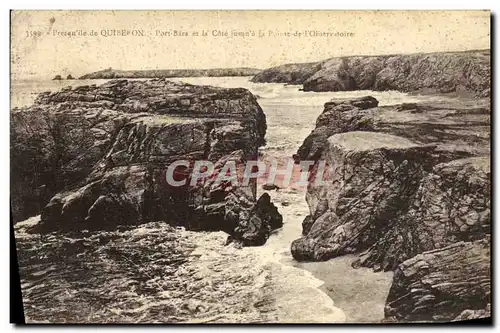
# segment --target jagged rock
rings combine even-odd
[[[375,99],[370,96],[356,99],[333,100],[325,104],[324,110],[317,120],[315,128],[299,148],[293,159],[298,163],[301,160],[316,160],[320,157],[327,138],[334,134],[352,131],[370,131],[387,133],[403,137],[422,144],[437,144],[434,156],[435,164],[472,156],[479,156],[489,154],[490,148],[490,100],[474,100],[416,103],[378,107]]]
[[[420,254],[402,263],[396,270],[386,303],[385,312],[386,319],[391,317],[398,321],[444,321],[459,320],[466,310],[474,309],[475,310],[486,309],[491,302],[490,261],[490,245],[489,240],[472,242],[459,242],[446,247]]]
[[[301,84],[310,77],[321,68],[321,63],[305,63],[303,64],[289,64],[283,65],[276,67],[270,68],[260,72],[251,79],[252,82],[269,82],[280,83],[297,84]]]
[[[241,221],[240,217],[233,219],[228,218],[229,202],[243,207],[249,218],[260,218],[261,229],[275,229],[277,223],[266,215],[270,208],[255,208],[265,204],[265,199],[260,205],[256,199],[256,183],[252,182],[247,186],[229,186],[224,182],[217,184],[213,178],[190,185],[194,160],[208,160],[215,164],[215,176],[227,161],[235,161],[240,168],[247,160],[256,158],[259,146],[263,144],[266,129],[265,116],[253,95],[245,89],[229,89],[173,83],[165,80],[135,81],[114,80],[99,86],[84,86],[40,95],[32,107],[14,111],[12,117],[11,174],[13,182],[12,192],[15,222],[28,216],[42,213],[41,222],[32,231],[44,232],[56,230],[112,229],[118,226],[162,220],[197,230],[223,230],[231,234]],[[166,171],[171,162],[184,159],[191,163],[183,169],[178,167],[174,176],[187,182],[182,186],[173,186],[166,181]],[[239,233],[249,231],[240,226]],[[243,245],[252,245],[251,240]]]
[[[249,212],[247,220],[240,218],[237,226],[234,232],[234,239],[246,246],[256,246],[263,245],[267,240],[272,230],[274,230],[282,227],[283,223],[282,217],[279,213],[276,206],[271,201],[270,197],[267,193],[263,193]],[[236,208],[236,205],[232,205],[233,209]]]
[[[262,187],[262,189],[268,191],[275,190],[279,190],[279,186],[278,186],[274,184],[263,184]]]
[[[412,321],[447,321],[461,318],[488,316],[487,305],[490,301],[489,250],[491,229],[490,204],[490,116],[489,101],[461,99],[442,103],[416,103],[379,107],[374,102],[356,105],[350,100],[336,100],[325,104],[325,110],[317,119],[316,127],[294,157],[296,162],[313,159],[317,162],[312,172],[317,174],[321,162],[326,161],[326,184],[309,183],[306,199],[311,213],[303,220],[303,236],[292,243],[292,254],[296,260],[324,260],[347,253],[360,253],[353,267],[364,266],[378,270],[396,270],[393,285],[387,301],[385,322]]]
[[[239,67],[241,68],[225,68],[203,69],[187,69],[153,70],[117,70],[110,68],[95,72],[83,75],[78,79],[107,79],[130,78],[162,78],[185,77],[214,77],[237,76],[248,76],[257,75],[261,70],[253,68]]]
[[[329,143],[332,138],[362,130],[362,134],[351,136],[365,147],[372,145],[371,138],[375,134],[374,142],[378,141],[376,132],[391,134],[394,142],[405,142],[409,140],[420,147],[426,147],[427,154],[419,161],[421,170],[412,175],[410,183],[395,182],[389,190],[402,201],[397,204],[397,212],[383,201],[379,207],[381,213],[394,217],[380,227],[381,234],[372,234],[367,242],[365,234],[359,234],[353,244],[360,242],[365,246],[373,242],[353,265],[371,267],[377,270],[392,270],[401,262],[423,251],[441,247],[461,240],[468,241],[482,238],[489,233],[489,157],[489,126],[489,110],[484,101],[467,101],[460,103],[417,103],[380,107],[373,97],[366,97],[350,100],[333,100],[325,104],[325,109],[317,120],[316,127],[294,157],[297,163],[301,160],[326,160],[334,176],[349,182],[358,182],[361,173],[367,177],[378,169],[374,168],[367,170],[359,167],[354,154],[348,152],[339,155]],[[324,186],[309,185],[307,197],[311,214],[303,221],[303,235],[317,241],[298,240],[291,245],[299,260],[322,260],[344,253],[338,243],[339,236],[331,237],[345,228],[343,219],[347,220],[352,211],[338,213],[338,203],[331,199],[345,194],[337,188],[341,182],[334,182]],[[379,185],[373,185],[362,195],[378,197]],[[356,202],[358,193],[347,193],[345,198],[337,202]],[[355,169],[357,177],[343,176],[345,170]],[[350,223],[366,220],[353,215]],[[358,251],[364,248],[357,246],[347,251]],[[407,191],[403,197],[398,194],[402,191]],[[406,177],[403,170],[399,177]]]
[[[490,50],[474,51],[400,55],[336,57],[315,63],[291,64],[274,67],[262,71],[251,80],[255,82],[276,82],[296,84],[303,84],[303,91],[341,91],[364,90],[386,90],[439,92],[443,93],[454,92],[459,93],[468,92],[481,97],[490,96]]]
[[[349,132],[331,136],[327,141],[325,149],[321,158],[328,164],[325,180],[328,185],[309,183],[306,199],[311,213],[315,218],[306,236],[294,241],[291,248],[293,257],[298,260],[326,260],[343,254],[357,252],[370,246],[386,232],[406,210],[411,198],[418,189],[421,178],[430,167],[427,163],[430,153],[435,147],[426,145],[418,145],[406,139],[386,134],[370,132]]]
[[[471,320],[489,318],[491,317],[491,304],[488,303],[486,307],[487,308],[474,310],[468,309],[463,311],[460,315],[456,317],[453,321],[458,321]]]
[[[436,165],[431,173],[424,177],[416,194],[411,200],[408,212],[398,220],[396,224],[381,237],[377,241],[370,249],[360,255],[360,260],[354,263],[355,266],[362,266],[373,267],[377,270],[394,270],[399,263],[414,256],[419,253],[443,247],[459,241],[472,241],[482,239],[491,234],[490,215],[490,164],[489,157],[475,157]]]

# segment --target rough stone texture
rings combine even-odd
[[[484,100],[439,103],[405,104],[378,108],[378,103],[372,96],[348,100],[333,100],[325,104],[325,110],[317,119],[316,127],[306,139],[294,157],[297,163],[301,160],[323,160],[329,164],[331,181],[325,186],[309,186],[307,196],[311,214],[303,220],[303,238],[292,244],[292,251],[298,260],[323,260],[345,253],[364,251],[354,265],[371,267],[377,270],[393,270],[403,261],[423,251],[442,247],[458,241],[468,241],[482,238],[489,233],[490,223],[489,108]],[[391,171],[389,177],[382,166],[388,161],[384,154],[374,154],[367,161],[357,155],[366,154],[366,150],[389,152],[397,145],[410,142],[427,153],[407,164],[411,159],[411,149],[402,154],[392,168],[403,162],[406,169],[397,169],[399,173]],[[360,197],[373,200],[366,207],[375,206],[379,212],[375,214],[355,206],[344,210],[344,202],[356,204]],[[367,224],[368,215],[376,221],[384,220],[378,227],[375,222],[374,227],[378,232],[351,233]],[[354,246],[346,247],[338,234],[346,234]],[[376,179],[392,178],[389,189]],[[356,190],[344,193],[343,186]],[[331,144],[332,140],[340,144],[341,148]],[[383,139],[390,133],[391,140]],[[385,194],[389,200],[383,199]]]
[[[372,90],[427,91],[446,93],[452,92],[459,93],[468,92],[483,97],[490,96],[490,51],[486,50],[476,51],[399,55],[338,57],[315,63],[301,64],[292,64],[275,67],[264,70],[253,78],[253,82],[278,82],[298,84],[303,84],[304,91],[337,91]]]
[[[379,237],[376,243],[368,250],[360,255],[360,260],[354,263],[358,265],[393,271],[401,261],[412,257],[418,253],[443,247],[459,241],[472,241],[484,238],[491,234],[490,197],[490,164],[489,157],[474,157],[436,165],[432,172],[424,177],[416,194],[412,199],[408,210],[383,237]]]
[[[472,310],[468,309],[463,311],[460,315],[456,317],[453,321],[473,320],[478,319],[491,318],[491,304],[486,304],[488,305],[484,309]]]
[[[459,242],[446,247],[420,254],[402,263],[394,273],[394,279],[386,302],[385,313],[386,319],[393,318],[399,321],[440,321],[463,320],[462,316],[470,314],[469,310],[476,311],[488,309],[491,302],[490,261],[490,245],[489,240],[472,242]]]
[[[177,187],[167,184],[165,175],[168,165],[177,160],[187,160],[192,163],[184,170],[177,168],[175,176],[181,180],[191,173],[194,160],[201,159],[215,163],[217,173],[226,161],[235,160],[240,166],[247,160],[257,158],[257,148],[263,144],[266,127],[265,116],[253,95],[245,89],[227,89],[174,83],[161,79],[146,81],[114,80],[99,86],[84,86],[73,89],[68,87],[59,92],[41,94],[32,107],[13,111],[11,123],[11,157],[12,201],[14,222],[42,212],[42,219],[35,231],[98,229],[110,229],[123,224],[127,225],[162,220],[197,230],[223,230],[231,234],[242,220],[226,220],[225,206],[228,194],[238,191],[247,193],[245,198],[239,195],[233,201],[248,200],[248,219],[259,219],[264,230],[270,221],[268,214],[274,205],[264,202],[256,207],[256,184],[251,182],[247,188],[228,187],[222,182],[223,189],[214,189],[210,180],[189,187],[190,177],[186,186]],[[254,242],[241,240],[246,246]],[[223,210],[213,209],[219,204]]]
[[[365,266],[378,270],[395,270],[393,285],[386,304],[386,322],[403,321],[445,321],[487,317],[490,294],[489,248],[491,231],[490,128],[490,109],[488,99],[459,99],[438,103],[411,103],[380,107],[374,98],[367,97],[353,100],[335,100],[325,104],[325,110],[317,119],[316,127],[294,156],[296,162],[313,159],[316,163],[312,170],[313,174],[319,172],[321,163],[326,160],[326,184],[309,184],[306,197],[311,213],[303,220],[303,236],[292,243],[292,254],[296,260],[324,260],[347,253],[356,253],[360,255],[353,263],[354,267]]]
[[[326,260],[344,254],[358,252],[365,249],[382,236],[400,216],[406,212],[408,203],[418,188],[419,182],[425,172],[429,167],[426,163],[434,146],[422,146],[405,139],[388,134],[369,132],[349,132],[331,136],[327,141],[325,150],[321,157],[328,165],[324,178],[328,185],[309,183],[306,199],[314,222],[305,236],[292,243],[292,254],[296,260]]]

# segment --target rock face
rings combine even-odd
[[[491,303],[490,258],[490,243],[478,241],[471,243],[461,242],[442,248],[420,254],[402,263],[395,271],[393,284],[390,289],[385,308],[385,313],[387,320],[391,317],[400,321],[450,321],[456,319],[475,318],[486,317]]]
[[[465,91],[484,97],[490,95],[490,50],[461,52],[399,55],[377,56],[358,56],[333,58],[316,63],[283,65],[264,70],[253,78],[253,82],[283,82],[297,84],[303,84],[304,91],[337,91],[370,90],[428,91],[444,93]]]
[[[162,78],[185,77],[211,77],[234,76],[251,76],[258,75],[260,69],[240,67],[242,68],[226,68],[204,69],[182,69],[160,70],[115,70],[110,68],[95,72],[83,75],[78,79],[108,79],[131,78]]]
[[[326,260],[343,254],[359,252],[372,244],[373,240],[379,239],[386,232],[388,227],[404,214],[410,199],[418,189],[419,181],[428,167],[425,162],[434,146],[420,146],[408,140],[388,134],[369,132],[349,132],[331,136],[327,141],[322,157],[329,165],[325,179],[329,186],[310,184],[308,187],[307,200],[314,222],[306,236],[292,243],[292,255],[299,260]]]
[[[264,142],[266,127],[265,116],[253,95],[245,89],[227,89],[179,84],[160,79],[147,81],[114,80],[98,86],[67,87],[60,92],[41,94],[32,107],[14,111],[11,120],[11,169],[13,218],[17,221],[42,212],[41,222],[34,231],[112,229],[119,225],[129,225],[161,220],[196,230],[224,230],[246,245],[263,244],[271,229],[281,226],[281,217],[272,203],[265,199],[256,201],[256,184],[251,182],[247,187],[229,181],[215,182],[213,178],[201,180],[190,185],[194,160],[206,160],[215,164],[215,176],[229,160],[239,167],[248,160],[257,158],[257,150]],[[170,164],[179,160],[188,160],[187,166],[176,168],[173,176],[177,181],[187,180],[184,186],[174,186],[166,181],[166,172]],[[233,207],[245,201],[245,213],[230,218]],[[255,241],[254,232],[260,233],[260,241]],[[245,226],[257,228],[250,232]]]
[[[489,249],[491,230],[490,202],[491,198],[490,147],[490,121],[489,100],[460,100],[438,103],[406,104],[380,107],[373,97],[363,97],[350,100],[333,100],[325,104],[325,110],[317,119],[316,127],[306,139],[294,157],[296,162],[313,159],[316,163],[311,172],[320,172],[319,164],[325,163],[324,183],[309,182],[306,197],[311,213],[303,221],[303,236],[292,243],[291,248],[294,259],[319,261],[354,252],[360,256],[353,263],[354,267],[365,266],[378,270],[395,270],[393,286],[387,302],[386,318],[400,321],[453,320],[466,310],[465,316],[484,316],[489,302],[486,287],[468,292],[463,286],[473,280],[489,286]],[[480,259],[467,256],[468,248],[476,249],[481,244]],[[456,260],[448,271],[449,262],[442,258],[449,256]],[[428,289],[423,290],[415,283],[421,283]],[[436,283],[428,285],[429,279],[436,279]]]
[[[316,72],[321,69],[321,63],[305,63],[303,64],[288,64],[270,68],[260,72],[252,78],[251,82],[270,82],[277,83],[300,84],[304,82]]]

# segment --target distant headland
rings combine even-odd
[[[162,78],[185,77],[211,77],[234,76],[255,76],[262,71],[259,69],[242,67],[240,68],[226,68],[204,69],[178,69],[156,70],[117,70],[110,68],[83,75],[78,79],[103,79],[126,78]]]

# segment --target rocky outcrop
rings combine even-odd
[[[186,77],[212,77],[235,76],[251,76],[258,75],[260,69],[242,67],[240,68],[225,68],[203,69],[180,69],[158,70],[116,70],[110,68],[95,72],[83,75],[78,79],[107,79],[140,78],[163,78]]]
[[[491,302],[491,294],[490,245],[489,241],[479,241],[474,243],[461,242],[442,248],[420,254],[404,262],[395,270],[393,283],[386,302],[385,313],[386,320],[392,318],[398,321],[443,321],[460,320],[487,317]]]
[[[304,237],[292,243],[292,253],[298,260],[324,260],[346,253],[361,253],[360,258],[355,264],[372,267],[376,270],[393,270],[403,261],[419,253],[448,245],[454,242],[480,239],[489,233],[490,217],[489,108],[484,102],[478,101],[453,104],[433,103],[409,104],[381,107],[373,96],[347,100],[333,100],[325,104],[324,112],[318,117],[315,129],[305,140],[295,156],[295,160],[321,160],[327,162],[327,185],[310,183],[306,197],[311,215],[305,218],[303,225]]]
[[[386,270],[394,270],[400,262],[421,252],[441,248],[459,241],[471,241],[483,239],[491,234],[490,213],[491,188],[490,162],[489,157],[474,157],[462,159],[436,165],[421,181],[419,188],[415,195],[411,200],[408,210],[396,223],[365,252],[360,255],[360,260],[355,264]]]
[[[408,140],[388,134],[358,131],[333,135],[328,139],[322,157],[329,165],[324,178],[328,185],[309,183],[306,199],[314,222],[305,236],[292,243],[292,254],[296,260],[326,260],[343,254],[360,252],[373,244],[374,240],[382,238],[389,228],[406,212],[408,204],[418,188],[420,180],[430,166],[426,163],[434,146],[418,145]]]
[[[249,160],[257,158],[257,148],[263,144],[266,127],[265,116],[253,95],[245,89],[227,89],[179,84],[160,79],[147,81],[114,80],[99,86],[68,87],[59,92],[41,94],[32,107],[13,111],[11,126],[11,157],[12,203],[15,222],[41,212],[41,222],[34,231],[98,229],[112,229],[119,225],[130,225],[161,220],[196,230],[224,230],[244,245],[262,244],[272,230],[282,225],[281,217],[272,203],[264,198],[256,200],[256,185],[253,181],[246,187],[230,181],[215,182],[214,178],[220,172],[227,161],[233,161],[237,167]],[[195,160],[206,160],[215,164],[215,171],[209,179],[200,180],[190,186]],[[187,160],[189,164],[175,169],[174,179],[187,182],[182,186],[174,186],[166,181],[166,172],[170,164],[179,160]],[[236,217],[232,216],[234,206],[246,207]]]
[[[381,132],[396,135],[423,144],[436,144],[436,149],[433,155],[436,164],[459,158],[473,156],[488,155],[490,151],[489,143],[490,137],[490,101],[485,99],[473,100],[449,100],[445,102],[428,102],[415,104],[411,103],[378,107],[378,101],[371,96],[352,99],[335,99],[325,104],[324,110],[317,120],[315,128],[299,148],[294,157],[296,161],[303,160],[316,160],[321,156],[326,139],[333,134],[354,131],[370,131]]]
[[[321,69],[321,63],[304,63],[302,64],[288,64],[270,68],[260,72],[251,79],[252,82],[260,83],[267,82],[278,83],[297,84],[301,84],[304,82],[316,72]]]
[[[352,56],[332,58],[321,62],[304,64],[292,64],[270,68],[263,71],[253,78],[253,82],[280,82],[298,84],[303,84],[304,91],[338,91],[371,90],[427,91],[443,93],[459,93],[468,92],[483,97],[490,96],[490,50],[477,51],[379,56]]]
[[[294,259],[320,261],[350,253],[358,254],[353,267],[365,266],[378,270],[395,270],[393,286],[387,301],[386,321],[408,321],[451,320],[468,316],[486,316],[489,299],[489,248],[491,231],[490,128],[489,100],[460,100],[444,103],[419,103],[380,107],[373,97],[363,97],[350,100],[333,100],[325,104],[325,110],[317,119],[316,127],[306,139],[294,157],[296,162],[313,159],[317,163],[312,169],[312,174],[320,172],[320,164],[325,163],[324,183],[309,182],[306,198],[311,213],[303,221],[303,236],[292,243],[291,249]],[[468,291],[474,283],[480,283],[482,287]]]

